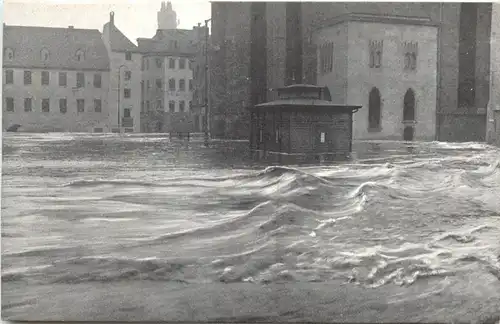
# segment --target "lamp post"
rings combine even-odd
[[[118,93],[117,108],[118,126],[118,132],[121,133],[121,122],[120,118],[121,108],[120,104],[121,102],[121,68],[126,66],[127,65],[123,64],[119,66],[118,73]]]
[[[209,93],[208,89],[209,83],[209,78],[208,74],[209,70],[208,59],[208,43],[209,37],[208,24],[212,18],[205,20],[205,44],[204,48],[205,62],[205,89],[204,94],[205,100],[204,98],[205,103],[204,104],[205,108],[204,115],[205,115],[204,122],[204,134],[205,146],[208,147],[209,135],[209,127],[208,123],[209,115],[208,111],[209,109],[209,101],[208,97]]]

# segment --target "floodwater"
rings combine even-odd
[[[478,143],[445,143],[355,142],[353,160],[339,163],[278,166],[249,159],[246,142],[213,142],[208,149],[198,140],[172,142],[163,135],[4,134],[2,176],[2,319],[93,321],[117,320],[208,321],[355,321],[497,322],[500,317],[500,149]]]

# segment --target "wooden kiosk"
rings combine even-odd
[[[343,159],[349,158],[352,148],[352,134],[353,114],[362,106],[335,104],[330,99],[328,88],[313,85],[301,84],[296,84],[277,89],[279,100],[263,103],[251,108],[250,150],[274,154],[313,156],[318,160]]]

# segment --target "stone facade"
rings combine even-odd
[[[491,86],[490,101],[488,106],[487,119],[487,142],[495,145],[500,146],[500,87],[499,89],[500,81],[500,43],[498,40],[500,36],[500,3],[493,3],[492,8],[491,25],[492,23],[491,34]]]

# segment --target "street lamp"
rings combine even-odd
[[[205,44],[204,48],[205,62],[205,95],[204,93],[205,99],[205,109],[204,116],[205,114],[204,123],[204,132],[205,146],[208,147],[209,135],[209,127],[208,123],[209,115],[208,111],[209,109],[209,103],[208,96],[209,92],[208,89],[209,79],[208,74],[209,70],[208,59],[208,43],[209,37],[208,24],[211,20],[211,18],[205,20]]]
[[[118,73],[118,96],[117,107],[118,125],[118,132],[121,133],[121,123],[120,116],[121,108],[120,110],[121,96],[121,68],[126,66],[127,65],[123,64],[119,66]]]

